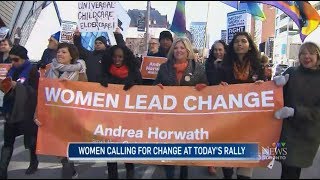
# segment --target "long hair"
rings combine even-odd
[[[102,68],[104,73],[108,73],[107,72],[113,63],[113,61],[112,57],[113,57],[115,52],[117,49],[121,49],[123,51],[124,55],[123,60],[123,64],[127,66],[131,72],[137,69],[138,68],[139,70],[139,63],[137,58],[136,58],[131,50],[125,46],[114,45],[107,50],[106,51],[102,58],[102,63],[101,61]]]
[[[261,66],[261,55],[257,48],[257,47],[252,38],[250,34],[246,32],[238,32],[233,38],[231,42],[230,42],[228,46],[226,55],[222,63],[227,66],[231,66],[235,63],[240,63],[240,61],[234,49],[234,43],[237,37],[240,36],[245,36],[249,43],[249,51],[245,54],[244,59],[245,60],[249,60],[250,62],[251,67],[255,70],[259,69]]]
[[[226,43],[222,40],[219,40],[215,41],[211,47],[210,51],[209,52],[208,63],[212,63],[217,59],[214,55],[214,47],[217,43],[221,43],[222,44],[224,48],[225,54],[227,53],[227,47],[228,47]]]
[[[173,63],[175,62],[174,53],[174,49],[178,42],[182,42],[184,45],[186,49],[188,54],[187,59],[189,60],[193,60],[195,56],[194,55],[194,54],[190,40],[186,38],[177,38],[173,43],[170,49],[169,48],[168,56],[167,54],[168,61]]]
[[[317,54],[317,65],[319,69],[320,67],[320,50],[319,46],[315,43],[311,42],[306,42],[302,44],[299,50],[299,55],[298,53],[299,60],[300,62],[300,57],[302,54],[303,50],[307,49],[310,53],[314,53]]]

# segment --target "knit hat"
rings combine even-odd
[[[173,38],[171,33],[168,31],[163,31],[160,33],[159,40],[160,42],[161,40],[162,39],[167,38],[171,40],[173,43]]]
[[[22,46],[18,45],[14,45],[16,46],[13,46],[9,53],[9,55],[14,55],[18,56],[23,59],[29,59],[27,53],[28,55],[28,52],[26,48]]]
[[[94,40],[97,41],[101,41],[105,46],[106,48],[108,46],[108,42],[106,38],[103,36],[100,36]]]
[[[60,33],[62,32],[59,31],[57,32],[56,33],[51,35],[51,37],[52,37],[59,42],[60,38]]]

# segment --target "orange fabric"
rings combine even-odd
[[[128,71],[129,73],[128,67],[124,65],[120,67],[116,67],[113,63],[108,71],[112,74],[110,75],[123,79],[127,77],[128,75]]]
[[[250,68],[250,61],[249,61],[244,64],[246,65],[240,65],[236,63],[233,64],[233,70],[235,78],[235,79],[239,80],[243,80],[244,81],[248,79],[249,78]]]
[[[176,76],[179,83],[181,79],[183,75],[183,74],[185,71],[188,65],[188,62],[186,62],[184,63],[174,64],[174,68],[176,69]]]

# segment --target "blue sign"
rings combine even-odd
[[[257,161],[259,160],[258,151],[258,144],[252,143],[246,143],[242,144],[238,143],[198,143],[177,144],[171,143],[164,144],[160,143],[70,143],[68,149],[68,156],[70,160],[141,160],[234,160]]]
[[[282,44],[281,53],[281,55],[285,55],[286,54],[287,44]]]

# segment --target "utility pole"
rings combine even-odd
[[[149,29],[150,13],[151,5],[151,1],[147,1],[147,9],[146,22],[145,20],[146,26],[146,35],[145,39],[146,51],[147,53],[148,49],[149,35]]]

